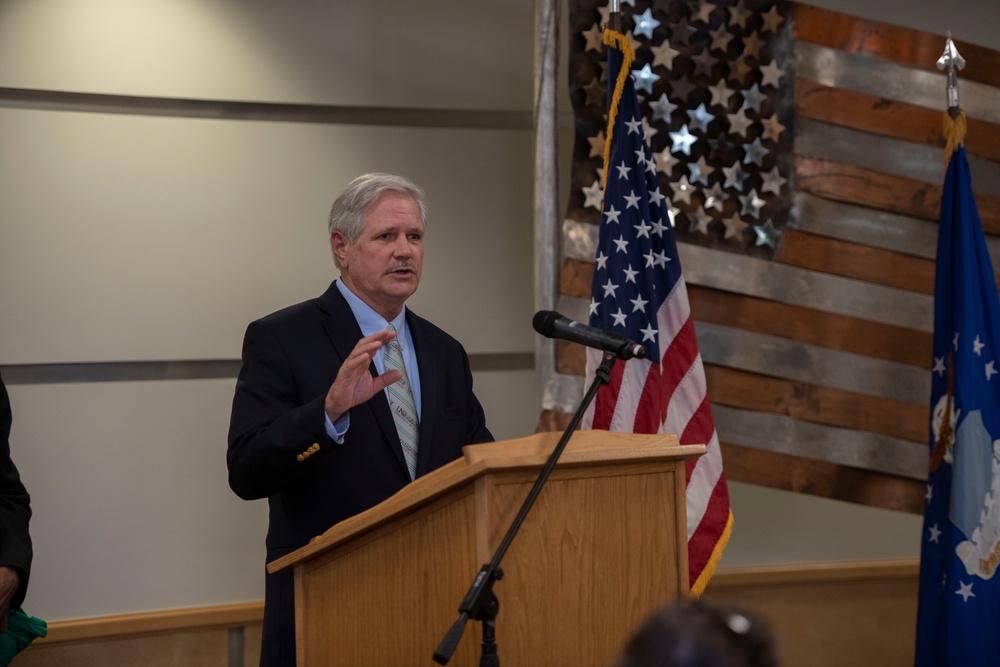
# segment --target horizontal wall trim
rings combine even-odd
[[[196,630],[201,628],[239,626],[261,622],[263,617],[263,602],[242,603],[117,615],[49,622],[47,637],[36,640],[33,645],[41,645],[182,630]],[[806,582],[857,581],[876,579],[894,579],[915,578],[919,573],[919,562],[916,558],[891,560],[806,563],[730,568],[720,568],[711,580],[709,587],[715,589],[757,585],[777,585]]]
[[[325,105],[257,102],[121,95],[0,87],[0,108],[212,119],[375,126],[529,130],[534,128],[533,111],[476,110]]]
[[[889,560],[805,563],[733,568],[719,568],[708,586],[715,589],[727,587],[792,584],[807,582],[821,583],[825,582],[900,579],[916,578],[919,574],[919,559],[893,559]]]
[[[33,644],[37,645],[145,634],[156,632],[199,629],[213,627],[241,626],[263,621],[263,601],[213,606],[147,612],[49,622],[47,637],[36,640]]]
[[[240,359],[102,362],[0,365],[0,374],[7,385],[21,385],[184,380],[219,379],[236,379],[241,365]],[[470,365],[474,372],[522,371],[534,369],[534,353],[482,353],[469,355]]]

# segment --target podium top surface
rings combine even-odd
[[[465,446],[464,456],[414,481],[382,503],[335,525],[300,549],[268,564],[267,569],[272,573],[292,567],[323,551],[330,549],[448,493],[487,473],[496,471],[540,468],[544,465],[562,436],[561,432],[546,432],[523,438]],[[574,432],[558,461],[557,468],[580,466],[652,462],[667,460],[689,460],[705,453],[706,445],[681,445],[674,434],[656,435],[634,434],[595,430]]]

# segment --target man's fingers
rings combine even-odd
[[[399,381],[403,377],[402,372],[396,369],[391,369],[380,375],[373,380],[373,384],[376,392],[382,390],[387,386]]]

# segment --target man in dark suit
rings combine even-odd
[[[268,498],[270,511],[267,545],[267,562],[288,554],[338,522],[367,509],[393,495],[413,479],[460,457],[463,445],[492,440],[481,405],[475,397],[467,355],[458,341],[404,307],[407,299],[417,289],[422,269],[425,209],[423,190],[404,178],[383,174],[368,174],[353,180],[333,204],[329,225],[331,247],[341,275],[321,297],[281,310],[254,322],[247,329],[231,419],[227,459],[231,487],[242,499]],[[295,665],[293,587],[291,573],[267,574],[261,665]]]
[[[9,437],[12,420],[9,398],[2,380],[0,378],[0,633],[7,632],[8,610],[20,607],[26,593],[32,557],[32,547],[28,529],[31,515],[30,498],[21,481],[17,470],[10,456]]]

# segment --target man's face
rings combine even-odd
[[[389,191],[385,193],[366,211],[362,230],[356,242],[352,244],[339,232],[335,231],[331,236],[331,245],[340,265],[342,279],[348,288],[388,320],[398,315],[408,297],[416,291],[422,271],[424,225],[417,202],[402,193]]]

